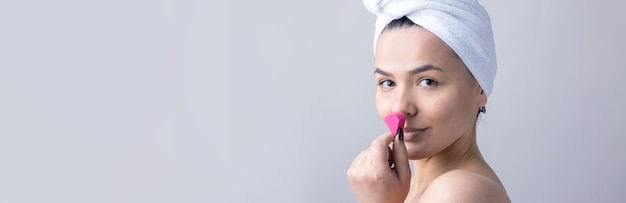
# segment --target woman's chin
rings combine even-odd
[[[408,158],[411,160],[417,160],[422,159],[428,157],[428,155],[423,149],[423,147],[420,147],[415,144],[407,142],[405,142],[406,145]]]

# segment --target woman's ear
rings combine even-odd
[[[485,91],[481,89],[479,97],[477,103],[479,108],[485,106],[487,101],[487,97]]]

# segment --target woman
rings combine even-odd
[[[367,9],[378,16],[374,44],[375,53],[376,103],[377,111],[381,118],[395,112],[402,112],[406,117],[403,141],[387,132],[375,139],[370,146],[356,157],[348,171],[348,179],[359,202],[510,202],[503,185],[495,173],[484,160],[476,143],[476,122],[480,113],[484,113],[488,97],[491,91],[496,69],[495,51],[489,17],[483,7],[476,0],[424,0],[402,1],[364,0]],[[409,159],[413,164],[413,176],[409,164]],[[388,146],[393,142],[393,150]]]

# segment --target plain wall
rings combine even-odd
[[[372,41],[375,17],[366,11],[361,1],[295,1],[279,0],[257,1],[62,1],[0,1],[0,202],[356,202],[345,175],[351,160],[385,129],[375,110]],[[625,4],[618,1],[491,1],[481,1],[491,15],[496,43],[499,67],[494,90],[478,129],[478,142],[484,156],[500,177],[513,202],[626,202],[626,150],[625,146],[626,60],[623,49],[626,45]]]

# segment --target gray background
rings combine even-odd
[[[0,1],[0,202],[355,202],[345,174],[351,160],[385,129],[375,112],[372,43],[375,17],[367,12],[360,1],[293,1],[283,0],[219,2],[207,1]],[[499,68],[494,91],[488,102],[488,111],[479,124],[479,144],[485,157],[502,179],[514,202],[625,202],[626,198],[625,104],[626,28],[625,4],[618,1],[486,1],[482,3],[491,14],[496,42]]]

